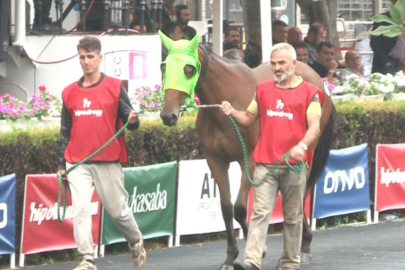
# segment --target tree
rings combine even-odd
[[[308,19],[310,24],[316,21],[324,25],[327,30],[327,40],[336,46],[339,46],[339,39],[336,26],[337,10],[337,0],[321,0],[317,1],[305,0],[296,0],[296,2],[300,7],[302,11]],[[244,10],[244,20],[245,24],[246,36],[248,36],[249,30],[256,25],[260,23],[260,0],[242,0],[242,6]]]

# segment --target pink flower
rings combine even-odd
[[[45,92],[46,90],[46,85],[41,85],[37,88],[42,92]]]

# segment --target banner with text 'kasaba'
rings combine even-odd
[[[11,174],[0,177],[0,254],[10,254],[15,253],[15,204],[16,182],[16,174]]]
[[[144,239],[173,235],[176,188],[177,161],[167,163],[138,167],[124,168],[125,188],[129,195],[128,204],[133,213]],[[110,215],[103,209],[102,233],[101,244],[104,245],[126,241],[119,231]]]
[[[376,182],[375,180],[376,211],[382,211],[394,209],[400,209],[405,208],[405,144],[378,144],[376,148]]]
[[[27,175],[26,178],[23,217],[23,221],[21,243],[21,253],[25,254],[29,254],[49,251],[75,248],[76,245],[73,234],[73,211],[70,193],[67,197],[67,205],[65,218],[63,222],[59,222],[57,213],[58,203],[58,194],[59,184],[56,174],[40,174],[38,175]],[[92,233],[94,245],[98,245],[99,239],[100,216],[101,204],[95,191],[94,192],[91,205],[92,223]],[[60,208],[60,214],[64,213],[62,205]]]

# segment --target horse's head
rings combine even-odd
[[[168,52],[166,60],[162,62],[161,68],[163,76],[163,80],[164,102],[160,116],[165,125],[172,126],[176,124],[179,116],[181,106],[185,104],[193,104],[194,100],[194,90],[196,86],[201,68],[201,64],[198,58],[198,46],[199,38],[197,34],[191,41],[182,39],[183,40],[174,41],[161,32],[159,30],[159,35]]]

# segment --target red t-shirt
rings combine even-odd
[[[64,155],[65,159],[70,163],[75,163],[80,162],[98,149],[112,137],[116,134],[117,116],[121,81],[117,79],[105,76],[100,83],[92,87],[80,87],[78,82],[73,83],[64,89],[62,96],[64,103],[72,118],[72,127],[69,139]],[[108,162],[115,161],[119,161],[121,152],[119,143],[116,138],[105,149],[89,160],[94,161],[104,161]]]
[[[262,83],[257,86],[256,93],[261,122],[259,139],[253,153],[253,158],[256,163],[273,164],[280,160],[291,148],[302,140],[307,130],[306,113],[308,107],[315,94],[319,91],[317,87],[304,81],[300,85],[295,88],[289,89],[276,88],[274,79]],[[292,165],[297,163],[291,159],[289,161]],[[306,154],[304,160],[308,159]]]

